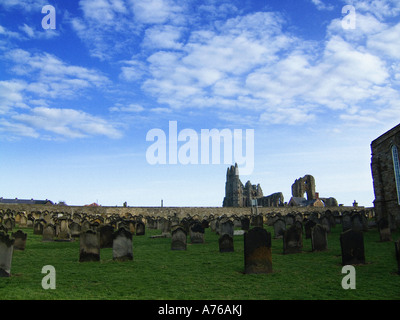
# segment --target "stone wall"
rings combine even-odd
[[[38,211],[42,212],[47,211],[50,213],[82,213],[105,216],[115,214],[123,216],[129,215],[136,215],[160,217],[175,216],[181,217],[192,216],[190,217],[198,216],[199,218],[210,215],[219,216],[226,214],[228,216],[236,215],[238,216],[256,214],[266,215],[272,213],[280,213],[283,215],[293,212],[324,212],[329,209],[333,212],[336,211],[342,212],[356,209],[360,210],[364,209],[370,211],[372,215],[373,208],[356,207],[358,208],[344,206],[338,207],[326,207],[322,208],[310,207],[265,207],[253,208],[225,207],[108,207],[68,206],[46,205],[7,204],[0,204],[0,210],[6,211],[8,208],[16,212],[23,211],[29,213]]]

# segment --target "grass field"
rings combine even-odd
[[[303,253],[298,254],[282,255],[282,239],[272,239],[272,253],[273,273],[253,275],[244,274],[243,236],[235,236],[234,243],[235,251],[230,253],[218,253],[218,236],[209,229],[205,229],[205,244],[188,244],[186,251],[170,251],[171,238],[160,238],[150,239],[151,235],[159,234],[160,230],[146,230],[146,236],[133,236],[134,261],[117,262],[112,260],[112,248],[101,249],[101,262],[79,262],[79,239],[73,242],[41,242],[41,235],[34,235],[32,229],[22,229],[28,236],[25,251],[14,251],[10,278],[0,278],[0,295],[3,300],[33,299],[38,300],[92,300],[96,299],[115,300],[137,299],[144,300],[162,299],[181,300],[243,300],[284,299],[331,300],[400,299],[400,276],[396,273],[397,267],[393,242],[379,242],[379,235],[376,229],[364,233],[366,264],[356,266],[356,289],[343,290],[341,283],[343,278],[339,237],[342,228],[338,224],[328,236],[328,250],[324,252],[311,252],[311,239],[303,239]],[[56,289],[44,290],[41,285],[44,275],[41,271],[44,265],[53,265],[56,271]],[[400,232],[392,234],[394,241],[400,237]],[[264,227],[273,234],[272,227]]]

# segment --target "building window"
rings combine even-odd
[[[398,150],[396,146],[394,145],[392,148],[392,157],[393,161],[395,178],[397,193],[398,200],[398,204],[400,204],[400,165],[399,161]]]

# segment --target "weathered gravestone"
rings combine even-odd
[[[253,217],[252,215],[251,221],[251,225],[257,227],[263,227],[263,216],[261,215],[254,215]]]
[[[342,265],[365,264],[364,244],[363,233],[360,231],[358,231],[351,229],[341,233],[340,238],[341,249],[342,257]]]
[[[100,238],[100,248],[112,248],[113,246],[113,240],[114,228],[112,225],[108,224],[107,224],[105,225],[104,225],[99,228]]]
[[[286,254],[301,253],[302,251],[303,244],[302,239],[302,229],[298,227],[298,226],[294,224],[288,229],[284,232],[283,239],[283,253]]]
[[[226,252],[233,252],[234,250],[233,236],[227,233],[224,234],[219,236],[219,250],[221,253]]]
[[[311,237],[311,231],[313,227],[317,224],[314,220],[307,220],[304,225],[305,229],[305,237],[306,239],[310,239]]]
[[[234,229],[234,225],[232,221],[228,219],[222,219],[219,223],[219,233],[221,236],[225,234],[227,234],[233,237]]]
[[[10,217],[11,218],[7,218],[3,220],[3,226],[9,231],[11,231],[15,225],[15,223],[14,219]]]
[[[271,273],[272,271],[271,241],[271,234],[264,229],[260,227],[255,227],[244,234],[244,256],[245,272],[246,274],[261,273]]]
[[[187,234],[185,230],[181,226],[177,226],[172,229],[171,251],[172,250],[186,250],[187,246]]]
[[[348,230],[352,229],[352,225],[351,214],[347,212],[344,212],[342,215],[342,231],[344,232]]]
[[[82,232],[80,236],[80,249],[79,262],[101,261],[100,260],[100,233],[96,231],[92,230],[89,230]]]
[[[113,235],[113,246],[112,244],[113,252],[113,260],[121,261],[132,260],[133,260],[132,233],[124,228],[119,228]]]
[[[74,238],[78,238],[79,237],[81,232],[81,228],[80,224],[74,221],[72,221],[69,225],[69,229],[72,237]]]
[[[21,215],[19,222],[19,227],[27,227],[27,220],[28,220],[26,216],[25,215]]]
[[[241,217],[241,229],[243,230],[247,230],[245,231],[249,230],[250,226],[250,219],[247,217]]]
[[[12,237],[14,238],[14,250],[21,250],[21,251],[25,250],[26,244],[27,234],[22,231],[23,230],[17,230],[16,232],[12,233]]]
[[[395,242],[395,252],[397,263],[397,268],[398,268],[397,272],[400,276],[400,239]]]
[[[145,235],[145,224],[143,222],[139,221],[136,224],[136,236],[140,236]]]
[[[192,224],[190,228],[190,235],[191,243],[194,244],[204,243],[204,229],[201,224],[202,223],[196,222]]]
[[[36,221],[36,219],[33,226],[33,233],[36,235],[42,235],[44,226],[45,223],[41,220]]]
[[[56,229],[54,225],[49,223],[44,226],[42,233],[42,241],[54,241],[54,238],[56,234]]]
[[[380,241],[384,242],[388,241],[392,241],[391,232],[387,218],[380,218],[378,222],[378,228],[380,236]]]
[[[284,219],[279,218],[274,222],[273,226],[274,230],[274,238],[276,239],[280,239],[282,238],[284,233],[286,229],[286,224]]]
[[[66,241],[70,241],[71,239],[71,233],[69,227],[69,221],[67,216],[63,216],[58,219],[59,228],[59,232],[57,235],[57,239],[59,240]]]
[[[11,274],[11,264],[12,260],[13,250],[14,239],[11,239],[7,234],[0,232],[0,277],[9,277]]]
[[[325,228],[327,233],[330,233],[331,231],[331,225],[329,219],[326,215],[324,215],[320,217],[319,222],[320,225]]]
[[[326,228],[318,224],[316,224],[311,230],[311,239],[312,251],[323,251],[327,249],[327,232]]]
[[[359,213],[353,213],[351,217],[352,229],[356,231],[362,231],[363,229],[362,217],[361,216]]]

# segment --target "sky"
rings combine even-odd
[[[75,0],[0,0],[0,165],[1,171],[0,198],[48,199],[56,203],[62,201],[70,205],[83,205],[95,202],[104,206],[151,206],[185,206],[220,207],[225,195],[226,169],[237,162],[241,181],[261,185],[264,195],[281,192],[289,203],[293,181],[307,174],[314,176],[320,197],[335,197],[340,204],[351,205],[355,199],[362,206],[373,206],[374,195],[371,168],[371,142],[400,122],[400,2],[396,0],[356,0],[352,1],[304,0]]]

